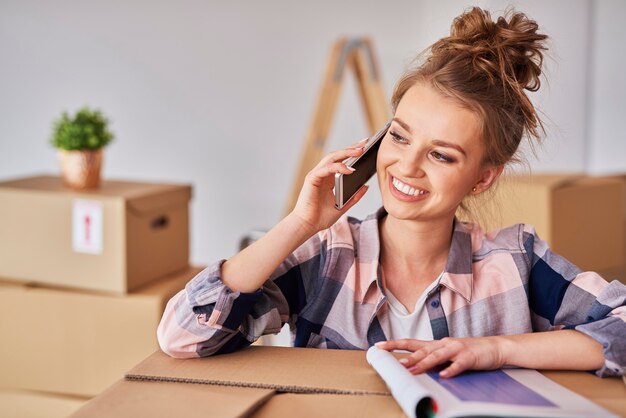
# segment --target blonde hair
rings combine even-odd
[[[524,91],[537,91],[541,84],[540,77],[547,36],[538,32],[538,24],[522,13],[510,10],[494,21],[488,11],[475,7],[454,19],[448,36],[437,41],[425,52],[426,58],[422,64],[404,74],[397,83],[392,96],[391,104],[394,114],[405,93],[417,83],[427,83],[445,96],[456,99],[460,104],[478,114],[482,125],[482,138],[485,149],[483,163],[497,166],[524,159],[517,155],[522,138],[528,138],[530,145],[540,141],[544,128],[535,108]],[[460,206],[463,211],[469,213],[466,201]]]
[[[537,112],[523,90],[537,91],[541,85],[540,78],[543,59],[544,41],[548,36],[538,33],[538,24],[520,12],[508,12],[506,16],[493,21],[488,11],[475,7],[454,19],[449,36],[434,43],[429,49],[430,54],[422,65],[405,73],[397,83],[392,96],[392,106],[394,113],[400,101],[408,89],[419,82],[426,82],[445,95],[454,98],[480,115],[483,123],[483,138],[486,150],[485,162],[497,165],[505,164],[513,158],[523,136],[539,140],[543,126]]]

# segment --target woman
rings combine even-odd
[[[542,123],[523,90],[538,90],[546,35],[539,34],[537,24],[520,12],[492,21],[487,11],[475,8],[454,19],[450,36],[437,41],[430,49],[426,62],[400,79],[392,98],[394,117],[378,151],[377,172],[384,207],[363,221],[341,216],[368,191],[365,185],[341,212],[335,209],[332,188],[334,173],[352,173],[341,161],[364,152],[361,143],[327,155],[307,176],[294,210],[258,241],[229,260],[216,262],[193,279],[169,302],[158,330],[159,344],[168,355],[184,358],[230,352],[246,346],[264,334],[279,332],[284,323],[290,323],[294,346],[329,348],[365,349],[376,343],[388,350],[403,349],[413,352],[404,363],[414,374],[445,363],[441,376],[450,377],[469,369],[494,369],[506,365],[539,369],[596,370],[600,376],[624,374],[626,363],[626,287],[616,281],[609,284],[595,273],[584,272],[551,251],[529,225],[518,225],[486,234],[477,225],[461,222],[454,216],[467,200],[486,192],[501,174],[505,165],[514,160],[521,138],[536,139]]]

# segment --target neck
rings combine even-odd
[[[383,265],[391,263],[405,270],[420,272],[431,271],[441,272],[445,267],[451,242],[453,223],[453,217],[434,221],[414,221],[398,219],[388,214],[381,222],[380,226],[381,250],[381,259]]]

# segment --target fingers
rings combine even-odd
[[[431,343],[424,341],[412,339],[403,339],[397,340],[384,341],[376,343],[375,345],[380,348],[388,351],[399,350],[414,351],[418,350],[426,344]]]
[[[456,376],[469,368],[459,360],[454,362],[446,368],[440,372],[440,376],[446,378],[448,378]]]
[[[340,173],[348,175],[355,171],[354,169],[345,165],[343,161],[350,157],[358,156],[362,154],[364,150],[361,146],[356,148],[349,148],[337,151],[329,154],[320,161],[317,166],[310,171],[308,175],[314,185],[321,185],[325,178],[327,178],[337,173]]]
[[[318,165],[323,165],[327,164],[346,160],[347,158],[354,157],[361,155],[364,151],[364,147],[365,141],[360,141],[362,142],[357,143],[352,146],[336,151],[330,153],[323,158]]]
[[[316,167],[306,175],[311,184],[318,187],[322,186],[322,184],[337,173],[347,174],[346,175],[350,174],[355,170],[350,167],[348,167],[344,164],[340,162],[330,163]]]
[[[399,360],[412,374],[419,374],[432,369],[437,366],[445,365],[439,375],[444,378],[453,377],[467,370],[490,370],[500,368],[503,364],[498,353],[498,342],[492,337],[466,338],[451,338],[447,337],[440,340],[426,341],[407,339],[377,343],[376,346],[386,350],[393,350],[398,349],[412,351],[410,355]]]
[[[351,145],[350,148],[354,148],[364,146],[366,142],[367,142],[369,138],[366,137]]]
[[[454,360],[459,353],[457,347],[446,345],[436,347],[431,347],[417,351],[411,355],[405,365],[412,374],[419,374],[428,371],[434,367]]]
[[[399,360],[412,374],[418,374],[423,373],[437,366],[452,362],[439,374],[444,378],[456,376],[471,367],[470,355],[465,353],[463,349],[463,344],[454,340],[448,339],[429,341],[425,341],[408,339],[380,342],[376,344],[379,348],[387,350],[404,350],[413,352],[408,356]]]

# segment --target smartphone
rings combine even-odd
[[[390,121],[384,127],[373,136],[369,138],[364,146],[365,148],[364,152],[358,157],[352,157],[345,160],[344,164],[355,169],[354,173],[347,175],[338,172],[335,177],[334,191],[335,197],[335,207],[339,209],[343,208],[350,199],[376,172],[377,153],[382,139],[387,132],[390,126]]]

